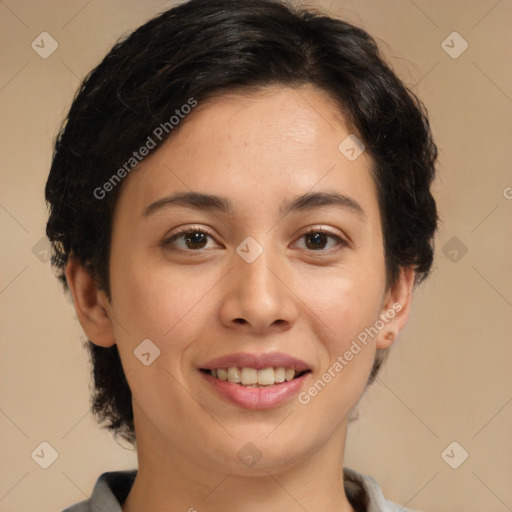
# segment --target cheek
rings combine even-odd
[[[384,275],[372,275],[369,271],[343,269],[337,270],[327,269],[324,273],[316,271],[302,276],[301,280],[296,282],[297,290],[301,298],[310,310],[311,319],[317,318],[316,324],[320,330],[317,334],[320,340],[324,340],[330,353],[337,352],[341,350],[362,331],[378,319],[384,290]]]
[[[168,266],[165,271],[157,266],[139,265],[133,263],[117,269],[117,274],[112,276],[112,292],[114,307],[114,314],[120,323],[115,322],[118,347],[124,370],[134,397],[140,406],[149,414],[161,409],[177,411],[184,416],[183,407],[190,407],[189,395],[184,395],[180,383],[184,378],[184,370],[183,361],[187,354],[188,348],[203,337],[202,333],[207,318],[211,317],[211,303],[208,303],[208,292],[218,280],[197,269],[187,271],[183,267],[174,271]],[[158,357],[149,366],[144,366],[134,355],[142,341],[148,339],[159,349]],[[151,354],[155,349],[150,346],[149,350]]]
[[[341,278],[335,279],[331,278],[322,292],[320,283],[309,289],[311,300],[308,304],[318,317],[315,337],[322,342],[315,344],[316,353],[321,353],[318,370],[305,389],[299,396],[299,402],[311,413],[309,418],[321,418],[315,428],[326,432],[345,418],[351,408],[355,406],[365,387],[375,359],[375,343],[369,330],[379,318],[382,288],[373,280]]]
[[[321,320],[317,322],[316,338],[321,341],[322,355],[319,361],[319,370],[310,389],[304,397],[304,402],[314,398],[315,402],[312,410],[317,410],[322,414],[332,414],[332,410],[339,412],[338,416],[342,417],[355,403],[364,389],[375,359],[376,347],[371,328],[379,318],[381,302],[384,288],[384,277],[372,275],[368,272],[354,272],[350,274],[332,273],[328,279],[317,281],[315,285],[308,288],[308,296],[312,299],[308,304]]]
[[[138,264],[134,261],[123,268],[119,268],[116,274],[112,276],[112,293],[115,307],[114,314],[118,315],[120,321],[124,321],[134,343],[146,338],[151,339],[159,348],[172,351],[183,350],[183,343],[187,340],[193,341],[203,322],[208,293],[218,280],[205,271],[200,273],[197,267],[168,267],[164,269],[156,265]],[[123,331],[118,329],[120,335],[123,336]]]

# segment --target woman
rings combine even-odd
[[[429,274],[437,215],[431,189],[437,154],[425,109],[382,60],[373,39],[361,29],[335,19],[270,0],[190,0],[159,15],[117,44],[83,82],[58,138],[45,194],[51,210],[46,232],[53,245],[53,261],[65,286],[71,290],[78,318],[88,338],[95,380],[93,411],[116,434],[137,445],[138,470],[101,474],[90,499],[66,511],[253,511],[383,511],[406,510],[386,500],[374,479],[343,467],[347,422],[366,386],[373,381],[387,351],[407,322],[413,288]]]

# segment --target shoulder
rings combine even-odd
[[[385,498],[380,487],[375,479],[370,476],[359,473],[349,468],[344,468],[344,483],[347,496],[350,502],[351,496],[365,504],[366,512],[419,512],[401,506]]]
[[[103,512],[122,512],[121,505],[126,498],[133,484],[137,470],[128,470],[126,471],[119,471],[107,472],[100,475],[96,482],[90,498],[72,505],[63,510],[62,512],[96,512],[100,510]]]
[[[126,498],[133,484],[137,470],[117,471],[103,473],[97,480],[90,498],[65,508],[62,512],[95,512],[99,509],[103,512],[122,512],[121,505]],[[386,500],[379,485],[371,476],[362,474],[348,468],[344,468],[344,484],[346,493],[351,503],[364,503],[365,512],[415,512],[390,501]]]

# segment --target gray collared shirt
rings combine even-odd
[[[67,508],[62,512],[122,512],[121,505],[126,499],[136,477],[137,469],[128,471],[116,471],[103,473],[98,479],[94,487],[91,497],[87,500],[75,504]],[[379,486],[372,477],[358,473],[348,468],[344,468],[345,477],[349,479],[345,481],[345,491],[349,500],[357,493],[362,492],[366,494],[368,504],[366,512],[414,512],[385,499]]]

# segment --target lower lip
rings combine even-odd
[[[303,375],[292,380],[266,387],[253,388],[244,386],[215,378],[210,374],[204,372],[200,372],[207,382],[211,384],[219,394],[234,404],[245,409],[260,410],[278,407],[298,394],[303,384],[309,373]]]

